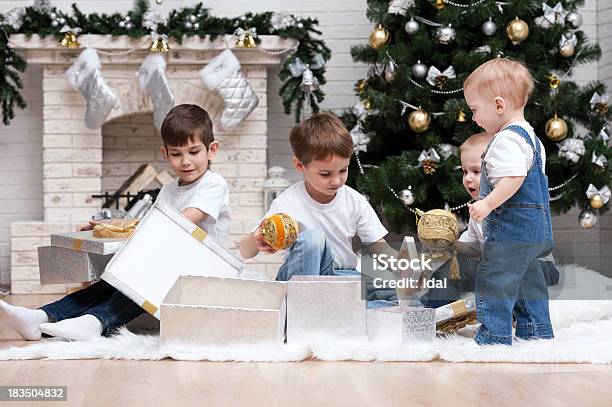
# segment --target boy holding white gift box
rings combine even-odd
[[[299,223],[300,231],[297,240],[288,250],[287,256],[276,277],[279,281],[289,281],[293,275],[317,275],[358,276],[358,256],[353,250],[352,239],[356,234],[364,245],[381,244],[388,248],[384,239],[388,232],[365,197],[355,190],[345,185],[348,175],[348,169],[353,150],[353,139],[338,116],[328,113],[318,113],[293,128],[290,133],[290,141],[294,155],[294,167],[303,175],[304,180],[292,185],[274,200],[266,215],[277,213],[287,213]],[[266,243],[258,226],[239,243],[240,253],[245,258],[251,258],[260,253],[275,253],[274,249]],[[369,291],[368,300],[396,301],[395,289]]]
[[[207,112],[198,106],[185,104],[174,107],[165,118],[161,130],[163,144],[161,151],[177,176],[177,180],[164,186],[158,196],[180,211],[191,221],[206,231],[209,236],[221,243],[226,240],[230,223],[228,186],[224,178],[209,169],[210,162],[218,152],[219,144],[214,139],[212,122]],[[11,305],[0,300],[0,320],[12,327],[26,340],[39,340],[42,333],[74,340],[84,340],[109,333],[115,328],[128,322],[144,312],[142,308],[105,281],[101,280],[86,288],[68,295],[57,301],[35,310]],[[81,230],[91,229],[95,223],[91,221],[90,225],[81,226]]]

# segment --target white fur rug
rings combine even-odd
[[[51,359],[97,359],[156,360],[171,358],[178,360],[240,361],[248,362],[267,361],[299,361],[309,359],[332,361],[354,360],[361,361],[428,361],[436,359],[454,362],[572,363],[588,363],[607,364],[612,362],[612,300],[565,300],[561,298],[577,298],[574,291],[581,286],[575,282],[589,281],[589,295],[597,295],[592,291],[596,288],[602,296],[611,286],[612,280],[579,266],[564,266],[557,294],[551,302],[551,318],[555,331],[555,339],[538,341],[515,341],[512,347],[500,345],[480,347],[471,340],[478,326],[470,326],[451,336],[436,338],[433,342],[419,343],[395,343],[383,342],[322,340],[308,346],[299,345],[235,346],[211,347],[159,346],[159,338],[155,335],[137,335],[124,328],[116,336],[84,342],[68,342],[52,339],[25,346],[0,349],[0,360]],[[568,283],[574,295],[565,294],[562,287]]]

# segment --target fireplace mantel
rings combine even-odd
[[[29,37],[24,34],[14,34],[10,36],[10,46],[26,51],[27,63],[40,64],[71,64],[78,55],[87,46],[118,55],[108,55],[100,53],[101,64],[117,63],[124,64],[140,64],[146,55],[150,53],[148,49],[151,43],[150,36],[135,39],[124,35],[119,36],[88,34],[78,36],[78,40],[81,44],[81,48],[67,48],[63,46],[52,36],[42,37],[36,34]],[[206,64],[216,55],[227,48],[231,48],[242,65],[279,65],[284,54],[296,48],[298,44],[297,40],[283,38],[271,35],[260,35],[261,42],[257,48],[250,49],[238,48],[234,45],[234,41],[225,42],[221,37],[212,41],[208,38],[192,37],[186,37],[181,44],[171,38],[168,43],[170,50],[167,54],[167,62],[172,65],[197,64]]]

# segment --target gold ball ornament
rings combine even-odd
[[[369,42],[372,48],[379,49],[386,45],[390,38],[390,34],[388,30],[384,28],[382,24],[378,24],[374,30],[369,37]]]
[[[594,195],[594,196],[590,198],[589,202],[591,207],[595,209],[599,209],[603,207],[604,206],[604,202],[601,196],[599,195]]]
[[[417,228],[418,236],[425,248],[435,252],[446,251],[451,250],[456,243],[459,236],[457,218],[449,211],[441,209],[435,209],[425,212],[419,220]],[[451,263],[451,279],[458,279],[459,275],[458,264],[456,256],[453,256]]]
[[[509,22],[506,27],[507,36],[514,45],[517,45],[524,41],[528,37],[529,33],[529,27],[527,23],[515,16],[515,19]]]
[[[411,113],[408,118],[408,123],[410,128],[416,133],[422,133],[426,131],[429,127],[431,120],[431,116],[427,112],[423,110],[419,107],[419,108]]]
[[[564,139],[567,135],[568,130],[567,123],[563,119],[558,117],[555,112],[554,117],[550,119],[546,122],[545,129],[545,133],[548,138],[552,141],[560,141]]]
[[[294,244],[297,239],[299,228],[297,221],[287,214],[283,213],[277,213],[265,218],[261,225],[261,232],[264,239],[270,246],[276,250],[283,250]]]
[[[566,43],[563,47],[560,48],[560,55],[565,58],[568,58],[574,55],[575,50],[574,46],[570,43]]]

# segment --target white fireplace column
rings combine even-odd
[[[48,244],[48,234],[74,230],[99,210],[101,201],[90,196],[102,193],[102,172],[104,156],[102,129],[90,130],[84,125],[85,101],[80,93],[72,89],[63,74],[83,49],[65,49],[52,37],[41,38],[35,34],[30,38],[20,34],[11,36],[11,42],[24,49],[28,63],[43,65],[43,190],[44,199],[43,221],[18,222],[11,225],[11,281],[13,293],[64,293],[69,286],[39,286],[36,247]],[[296,42],[275,36],[260,36],[262,42],[259,48],[254,50],[238,49],[234,51],[250,84],[259,98],[259,105],[237,130],[230,133],[219,131],[215,125],[215,134],[222,147],[213,164],[213,168],[227,179],[230,189],[232,223],[227,244],[230,249],[237,251],[235,243],[244,233],[248,233],[264,213],[262,185],[267,172],[267,90],[268,68],[283,62],[279,52],[294,47]],[[105,51],[118,52],[138,48],[130,54],[111,56],[100,54],[103,76],[120,98],[107,119],[107,123],[116,118],[152,111],[149,97],[139,89],[136,74],[139,67],[149,51],[142,48],[144,40],[91,34],[87,39],[80,37],[79,42]],[[167,76],[177,104],[194,103],[207,109],[216,124],[223,107],[223,101],[217,94],[206,89],[199,78],[199,71],[214,57],[225,49],[225,41],[194,38],[187,38],[180,44],[170,40],[170,51],[167,55]],[[262,256],[247,267],[273,275],[281,260],[277,256]]]

